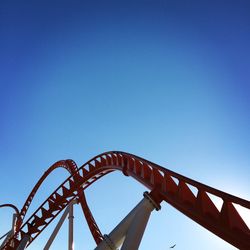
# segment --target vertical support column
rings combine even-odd
[[[73,233],[73,222],[74,218],[73,213],[73,204],[70,204],[69,211],[69,217],[68,215],[69,223],[69,230],[68,234],[69,232],[68,245],[68,250],[73,250],[74,248]]]
[[[73,206],[76,202],[76,200],[73,200],[66,208],[58,223],[55,228],[50,237],[43,250],[49,250],[50,247],[58,233],[63,223],[67,217],[68,214],[70,213],[72,213],[72,216],[68,215],[70,216],[67,218],[73,217]],[[71,240],[73,242],[73,237],[74,236],[70,236],[70,232],[73,235],[73,221],[72,224],[72,230],[69,229],[69,242]],[[70,221],[69,219],[69,223],[70,225]],[[69,224],[69,228],[71,227]],[[68,249],[74,249],[72,248],[70,248]],[[72,247],[73,247],[73,245],[72,243]],[[70,211],[71,209],[71,212]]]
[[[21,242],[20,243],[16,250],[24,250],[25,249],[27,244],[30,239],[30,236],[29,235],[25,235]]]
[[[55,228],[46,244],[43,250],[49,250],[50,247],[58,233],[63,223],[67,216],[69,211],[69,207],[67,207],[64,212],[58,223]]]
[[[11,238],[13,236],[16,230],[16,221],[18,216],[19,215],[15,213],[13,214],[12,223],[12,227],[10,231],[6,234],[5,233],[6,238],[5,239],[2,243],[0,247],[1,250],[1,247],[3,247],[10,237]],[[11,241],[10,246],[13,246],[13,242],[12,243]]]
[[[9,237],[11,237],[15,234],[16,230],[16,225],[17,219],[19,215],[15,213],[14,215],[13,213],[12,228],[11,233]],[[13,240],[10,244],[10,246],[12,246],[13,248],[14,244],[14,242]]]
[[[18,216],[18,214],[14,213],[16,214],[13,214],[12,225],[12,227],[13,235],[16,231],[16,223]]]

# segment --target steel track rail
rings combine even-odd
[[[99,155],[93,158],[79,168],[56,189],[31,216],[21,227],[12,238],[6,244],[3,249],[16,249],[18,245],[24,237],[28,235],[30,239],[28,244],[31,244],[35,239],[54,219],[70,202],[78,196],[80,190],[84,190],[100,178],[109,173],[115,170],[122,171],[126,176],[130,176],[154,192],[159,201],[164,200],[178,210],[190,218],[216,235],[238,248],[245,250],[250,249],[250,231],[246,224],[233,205],[237,204],[245,208],[250,209],[250,202],[208,186],[181,175],[135,155],[117,151],[111,151]],[[218,210],[214,203],[209,196],[210,194],[214,195],[221,199],[223,203],[221,210]],[[95,225],[90,228],[92,234],[96,230]],[[14,241],[14,247],[10,247],[11,240]],[[191,191],[194,189],[198,190],[196,194]]]
[[[55,169],[59,168],[63,168],[65,169],[72,175],[77,179],[78,178],[77,171],[77,167],[76,163],[72,160],[68,159],[70,160],[62,160],[55,163],[50,167],[48,169],[42,176],[36,184],[29,195],[22,208],[19,215],[16,225],[16,231],[18,231],[22,225],[24,219],[31,204],[33,199],[39,188],[45,180]],[[81,189],[82,188],[79,188],[78,193],[78,200],[81,205],[84,214],[88,225],[90,229],[95,228],[95,230],[91,230],[92,235],[97,244],[101,242],[103,240],[103,236],[89,208],[86,200],[85,195]],[[73,174],[76,173],[76,175]]]

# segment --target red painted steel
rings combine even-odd
[[[18,209],[15,205],[11,204],[2,204],[1,206],[0,204],[0,208],[6,207],[10,207],[14,209],[17,216],[20,216],[19,210]]]
[[[20,228],[23,222],[25,216],[33,199],[39,188],[44,181],[48,176],[51,173],[56,169],[59,168],[64,168],[74,177],[74,181],[77,181],[78,177],[77,171],[77,167],[76,163],[72,160],[68,159],[69,160],[62,160],[55,163],[46,171],[36,184],[29,195],[27,199],[20,212],[16,225],[16,230],[17,232]],[[93,236],[93,237],[97,244],[101,242],[103,239],[102,233],[97,225],[93,216],[89,208],[84,194],[82,188],[81,190],[81,186],[78,190],[78,198],[77,196],[78,201],[81,205],[84,214],[89,227]],[[94,228],[95,230],[92,229]]]
[[[3,249],[16,249],[18,245],[26,234],[31,237],[28,244],[31,244],[34,240],[72,200],[78,197],[80,193],[100,178],[109,173],[115,170],[120,170],[127,176],[132,177],[154,192],[154,197],[158,198],[159,201],[163,200],[167,202],[184,214],[216,235],[238,248],[244,250],[250,249],[250,230],[235,208],[236,203],[237,204],[250,210],[250,202],[208,186],[181,175],[137,156],[123,152],[113,151],[96,156],[79,168],[56,189],[19,229],[12,238],[6,244]],[[220,212],[208,195],[213,195],[221,199],[223,202]],[[94,237],[97,226],[93,219],[90,229]],[[90,214],[85,213],[85,216],[93,217],[89,209]],[[13,247],[9,246],[11,241],[15,242]],[[197,190],[197,195],[192,192],[193,188]],[[87,209],[82,205],[83,210]]]

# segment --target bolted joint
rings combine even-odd
[[[143,193],[143,196],[153,205],[157,212],[158,211],[162,208],[161,207],[159,203],[155,201],[154,197],[149,193],[147,191]]]

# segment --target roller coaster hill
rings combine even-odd
[[[130,250],[134,250],[138,249],[151,213],[154,210],[161,210],[161,202],[166,202],[200,225],[230,244],[239,249],[246,250],[250,250],[250,231],[246,223],[239,213],[236,207],[241,207],[250,212],[250,202],[246,200],[216,189],[181,175],[142,158],[131,154],[117,151],[111,151],[98,155],[91,159],[79,168],[73,160],[62,160],[55,163],[46,171],[34,187],[20,210],[11,204],[3,204],[0,207],[10,207],[14,209],[13,220],[13,224],[11,230],[1,237],[2,241],[0,248],[2,250],[22,250],[28,248],[51,222],[63,211],[62,215],[59,221],[43,249],[49,249],[53,242],[65,219],[68,217],[68,249],[73,250],[73,208],[76,204],[80,205],[85,217],[90,231],[96,244],[96,250],[108,250],[113,249]],[[132,178],[146,187],[148,191],[143,194],[143,198],[115,228],[107,235],[102,233],[90,210],[86,200],[84,192],[87,188],[106,175],[116,170],[121,171],[124,175]],[[39,188],[47,177],[57,168],[64,168],[69,172],[69,176],[37,209],[29,218],[26,218],[26,214]],[[220,211],[210,197],[212,194],[223,201]],[[196,195],[192,190],[197,190]]]

